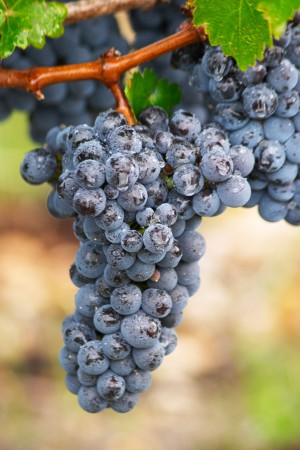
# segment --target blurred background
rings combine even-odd
[[[130,414],[122,415],[108,411],[93,416],[84,412],[77,406],[77,398],[65,389],[63,372],[58,363],[57,356],[62,345],[60,328],[62,320],[73,311],[75,288],[69,280],[68,272],[77,248],[70,221],[58,221],[49,216],[46,209],[47,186],[30,187],[19,176],[19,166],[25,152],[35,147],[26,134],[26,117],[19,112],[0,125],[0,350],[0,450],[154,450],[170,448],[174,450],[300,450],[300,234],[298,229],[284,223],[270,224],[259,218],[256,209],[229,210],[220,217],[204,220],[200,230],[207,240],[207,253],[201,261],[202,286],[186,308],[184,320],[178,328],[179,342],[176,350],[153,375],[153,386],[140,397],[139,404]]]

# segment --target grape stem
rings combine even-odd
[[[181,27],[180,31],[168,37],[125,55],[121,56],[113,49],[102,55],[95,61],[69,65],[46,67],[36,67],[21,70],[0,68],[0,86],[14,88],[23,89],[33,93],[38,99],[42,99],[43,95],[42,90],[47,86],[59,83],[65,82],[95,79],[104,84],[111,90],[116,100],[116,109],[123,113],[130,124],[134,124],[134,117],[129,104],[121,87],[120,80],[122,75],[129,70],[137,66],[153,60],[162,55],[175,50],[184,46],[206,40],[207,38],[204,27],[194,27],[190,22],[184,22]]]
[[[111,1],[103,0],[82,0],[65,3],[68,10],[68,15],[65,24],[75,23],[83,21],[99,16],[107,15],[112,14],[120,10],[127,10],[135,8],[149,9],[154,7],[160,4],[165,4],[170,3],[171,0],[143,0],[142,4],[140,0],[109,0]]]

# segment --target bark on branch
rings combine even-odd
[[[135,8],[149,9],[154,7],[159,4],[163,4],[170,3],[171,0],[102,0],[82,0],[65,3],[68,10],[68,15],[65,24],[73,23],[90,19],[94,17],[112,14],[120,10],[127,10]]]

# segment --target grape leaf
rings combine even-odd
[[[166,110],[170,115],[171,108],[180,102],[181,96],[181,92],[179,86],[175,83],[171,83],[166,79],[159,79],[153,70],[146,68],[143,73],[135,72],[132,77],[127,83],[125,89],[125,93],[131,105],[133,112],[136,116],[144,109],[153,105],[159,106]]]
[[[194,17],[194,23],[196,26],[205,25],[210,42],[213,46],[221,45],[225,55],[234,57],[242,70],[246,70],[249,65],[254,65],[256,59],[261,59],[265,46],[272,46],[272,39],[269,24],[264,18],[262,12],[256,9],[260,0],[232,0],[228,1],[224,0],[194,0],[195,4]],[[285,1],[289,2],[292,0],[281,0]]]
[[[300,0],[263,0],[258,3],[257,9],[263,13],[263,17],[269,22],[271,29],[273,35],[278,38],[282,35],[285,30],[286,24],[288,20],[292,19],[296,11],[300,9]]]
[[[25,49],[29,44],[37,48],[42,48],[45,42],[45,35],[54,38],[63,35],[63,27],[62,23],[67,15],[67,9],[64,4],[56,2],[47,2],[44,0],[18,0],[0,0],[0,58],[5,58],[12,54],[16,46]]]

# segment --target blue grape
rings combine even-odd
[[[65,384],[68,390],[72,393],[76,395],[77,395],[81,386],[81,384],[78,379],[76,375],[68,373],[67,374],[65,378]]]
[[[115,401],[121,398],[125,391],[125,382],[124,378],[116,374],[110,370],[107,370],[106,372],[99,376],[97,383],[97,390],[100,396],[106,400],[110,401]]]
[[[143,185],[139,183],[135,183],[134,185],[129,187],[125,192],[120,192],[117,200],[119,204],[125,211],[134,212],[139,210],[143,208],[146,203],[148,198],[148,194],[146,189]]]
[[[182,252],[182,261],[187,262],[192,262],[200,260],[204,256],[206,249],[206,245],[204,237],[198,232],[194,231],[185,231],[178,239],[179,244]]]
[[[172,133],[181,137],[185,139],[190,142],[194,142],[197,136],[201,130],[201,124],[199,118],[194,114],[188,111],[180,109],[178,110],[171,116],[169,126]]]
[[[153,371],[157,369],[162,363],[165,355],[165,351],[163,346],[158,341],[153,347],[145,349],[133,349],[132,356],[138,368],[144,371]],[[131,377],[129,374],[129,380],[130,388],[132,388],[131,380],[135,377],[134,370]],[[127,385],[128,387],[128,382],[126,377]]]
[[[284,219],[287,214],[288,210],[288,208],[287,203],[279,202],[272,199],[268,194],[264,194],[259,203],[259,207],[258,209],[259,213],[263,218],[263,219],[267,221],[274,222]]]
[[[39,148],[31,151],[27,153],[23,159],[20,169],[21,174],[25,181],[31,184],[41,184],[51,179],[54,175],[56,171],[57,167],[57,163],[55,158],[47,149],[43,148]]]
[[[294,90],[290,91],[288,91],[281,94],[278,98],[278,106],[276,110],[276,115],[280,117],[287,118],[289,118],[295,116],[299,111],[300,101],[298,92]]]
[[[118,204],[116,201],[107,201],[106,203],[105,210],[94,218],[96,225],[105,231],[110,231],[118,229],[123,223],[124,217],[124,212],[122,208]]]
[[[138,180],[141,184],[145,184],[153,182],[156,180],[160,173],[161,168],[161,164],[156,154],[153,150],[148,149],[135,156],[135,160],[138,166],[139,170],[139,175]]]
[[[167,252],[160,253],[156,254],[151,252],[148,250],[144,248],[140,250],[137,255],[138,259],[144,263],[149,264],[153,264],[162,261],[165,256]]]
[[[232,58],[225,56],[219,47],[214,47],[206,50],[202,60],[202,68],[205,73],[209,76],[214,78],[218,80],[222,79],[226,75],[227,75],[231,67],[233,62]]]
[[[96,138],[86,142],[81,142],[78,146],[74,153],[72,152],[68,152],[72,160],[74,166],[76,166],[82,162],[86,160],[94,160],[102,163],[105,161],[106,157],[105,151],[103,146]]]
[[[233,171],[233,163],[231,157],[222,150],[212,150],[205,154],[202,159],[200,165],[201,170],[204,177],[210,181],[217,182],[225,181],[230,178]]]
[[[153,346],[158,340],[160,336],[161,330],[161,322],[157,319],[152,317],[140,310],[136,313],[125,317],[122,321],[121,326],[121,332],[123,336],[130,345],[135,348],[148,348]]]
[[[240,145],[235,145],[237,146],[232,146],[230,149],[230,156],[233,162],[234,168],[235,171],[239,171],[242,176],[244,177],[250,174],[254,168],[255,160],[253,153],[253,151],[248,147],[247,147]]]
[[[153,274],[155,270],[155,265],[151,263],[145,263],[137,259],[133,265],[128,269],[126,271],[126,275],[132,280],[138,282],[142,282],[147,280],[152,277]]]
[[[174,186],[178,193],[187,196],[192,196],[197,193],[201,190],[204,184],[204,179],[199,169],[191,164],[183,164],[175,170],[173,177]]]
[[[79,186],[75,178],[74,172],[67,170],[66,170],[59,176],[56,187],[59,196],[72,204],[74,196],[79,187]]]
[[[108,248],[106,255],[107,263],[113,267],[119,270],[126,270],[130,268],[134,263],[137,257],[133,254],[126,252],[120,244],[111,244]]]
[[[230,145],[228,138],[224,132],[217,126],[212,125],[202,130],[202,131],[196,139],[195,144],[200,151],[202,157],[208,152],[215,150],[222,150],[226,153],[230,152],[229,151]]]
[[[157,266],[164,268],[173,268],[177,267],[178,264],[182,257],[182,253],[181,248],[178,241],[174,239],[173,244],[171,248],[164,256],[161,260],[157,262]]]
[[[259,142],[264,138],[264,130],[262,124],[258,121],[254,120],[250,120],[246,125],[241,128],[230,133],[230,141],[232,145],[242,145],[247,147],[252,148],[256,147]]]
[[[123,377],[128,375],[136,368],[136,364],[133,360],[131,355],[128,356],[120,360],[112,360],[110,364],[110,369],[115,373],[118,375],[123,376]]]
[[[141,233],[136,230],[127,230],[122,234],[121,241],[121,245],[123,249],[130,253],[134,253],[139,251],[143,246],[143,237]]]
[[[178,338],[177,337],[176,331],[170,328],[164,327],[163,327],[159,341],[163,347],[165,352],[165,356],[167,356],[168,355],[174,351],[177,345]]]
[[[117,189],[122,192],[126,191],[129,187],[134,185],[138,179],[139,173],[138,165],[131,156],[120,153],[116,153],[109,158],[106,162],[106,176],[107,182]]]
[[[295,193],[296,189],[296,186],[294,182],[284,185],[278,185],[271,183],[268,184],[268,193],[271,198],[276,201],[283,202],[284,202],[288,201],[292,199]]]
[[[169,315],[162,319],[162,326],[165,327],[170,328],[174,328],[178,326],[182,321],[183,317],[183,313],[181,312],[177,313],[170,313]]]
[[[226,131],[230,131],[237,130],[245,126],[249,121],[249,117],[247,116],[241,103],[237,102],[231,103],[218,103],[216,107],[216,111],[214,116],[214,120],[222,126]]]
[[[53,190],[49,195],[47,201],[47,208],[51,215],[58,219],[62,219],[71,217],[75,216],[75,212],[73,208],[69,203],[69,202],[59,197],[56,190]]]
[[[105,165],[95,160],[84,160],[76,166],[75,175],[75,179],[78,184],[83,188],[88,189],[96,189],[100,187],[104,184],[105,180]]]
[[[192,205],[192,198],[183,195],[178,193],[175,189],[174,189],[169,192],[168,198],[168,202],[176,207],[178,213],[178,217],[183,220],[181,221],[187,220],[194,216],[194,211]]]
[[[187,286],[193,283],[196,277],[198,276],[199,272],[199,267],[197,262],[189,262],[191,263],[180,262],[176,270],[177,275],[178,279],[178,283],[184,286]],[[176,283],[174,287],[170,290],[174,289],[177,283]]]
[[[104,305],[108,301],[102,297],[100,297],[95,288],[94,284],[86,284],[80,288],[76,294],[75,299],[75,303],[77,311],[81,314],[88,317],[93,317],[96,311],[99,307]]]
[[[149,388],[151,384],[151,375],[149,371],[145,371],[137,368],[132,371],[131,374],[125,377],[126,387],[127,391],[133,393],[139,393],[143,392]]]
[[[79,188],[76,192],[73,198],[73,204],[74,208],[79,214],[90,217],[94,217],[99,215],[106,207],[106,197],[103,190],[100,188],[91,190],[87,189]]]
[[[176,222],[172,225],[170,227],[172,231],[172,233],[174,237],[175,238],[179,237],[184,231],[186,226],[186,222],[180,218],[178,218]]]
[[[154,138],[155,146],[156,150],[160,153],[162,154],[166,154],[173,144],[174,138],[173,134],[167,131],[160,131],[155,134],[155,140]]]
[[[90,413],[95,413],[99,412],[103,410],[108,406],[108,402],[101,397],[99,395],[97,391],[96,387],[92,386],[88,387],[89,386],[83,386],[79,389],[78,396],[78,402],[82,409]]]
[[[109,365],[109,359],[104,355],[101,342],[97,340],[93,340],[86,343],[82,345],[78,353],[78,363],[81,370],[86,373],[90,375],[99,375],[103,373],[108,369]]]
[[[290,162],[286,161],[280,169],[275,172],[271,173],[268,174],[268,180],[275,184],[281,185],[285,185],[291,183],[296,179],[298,172],[298,165]]]
[[[138,394],[125,391],[125,392],[121,398],[111,403],[111,408],[115,411],[121,413],[125,413],[131,411],[136,405],[138,401]]]
[[[102,345],[104,354],[111,360],[120,360],[125,358],[129,355],[131,351],[131,347],[126,341],[123,337],[120,332],[115,333],[107,334],[102,338]]]
[[[257,191],[253,190],[252,189],[250,198],[248,201],[244,206],[244,207],[249,208],[258,205],[261,199],[264,194],[264,188],[263,190],[259,190]]]
[[[121,243],[122,237],[124,234],[125,233],[130,230],[130,228],[128,224],[123,222],[117,229],[113,230],[107,230],[105,231],[105,235],[108,241],[112,243]],[[124,215],[124,219],[125,221],[125,217]]]
[[[145,205],[146,207],[155,208],[165,202],[168,196],[168,189],[166,185],[162,179],[158,178],[153,182],[146,185],[147,194],[148,196],[147,201]]]
[[[265,119],[271,116],[276,110],[278,103],[278,97],[276,91],[266,84],[262,83],[252,86],[246,87],[243,92],[242,96],[243,98],[243,106],[246,112],[251,118],[256,119]]]
[[[300,133],[296,132],[285,142],[284,147],[286,152],[286,156],[288,160],[292,163],[300,164]]]
[[[100,113],[97,117],[94,125],[95,131],[99,137],[102,142],[106,142],[106,140],[111,131],[118,127],[123,126],[121,125],[126,125],[126,121],[123,115],[118,112],[114,110],[110,109],[110,110]]]
[[[217,192],[222,203],[227,206],[234,207],[238,207],[242,206],[249,200],[251,193],[251,188],[247,180],[237,173],[238,174],[233,174],[230,178],[222,183],[218,184],[217,188]]]
[[[80,247],[76,254],[75,263],[78,270],[81,274],[89,278],[95,278],[101,276],[106,265],[106,259],[101,246],[90,242],[83,242]]]
[[[172,305],[172,300],[170,296],[165,290],[159,289],[149,288],[151,289],[147,289],[143,292],[142,299],[142,309],[148,314],[154,317],[159,318],[165,317],[171,311]]]
[[[80,144],[93,140],[95,137],[94,129],[88,125],[86,124],[82,124],[84,125],[72,126],[70,129],[66,139],[66,145],[68,150],[73,152],[77,149]]]
[[[121,316],[111,307],[112,306],[108,304],[102,306],[96,310],[94,317],[94,325],[97,330],[104,334],[115,333],[120,330],[121,320]]]
[[[135,129],[127,125],[123,125],[113,129],[109,135],[108,134],[107,143],[108,147],[111,153],[123,153],[132,154],[139,153],[142,148],[142,140],[138,133],[135,130]]]
[[[60,352],[59,355],[59,361],[62,368],[67,372],[71,374],[75,374],[77,371],[78,366],[77,357],[77,353],[70,351],[67,347],[63,347]]]
[[[169,294],[172,300],[172,306],[171,313],[178,313],[182,311],[186,306],[188,302],[190,293],[189,295],[188,289],[184,286],[177,284],[173,290],[169,292]]]
[[[91,375],[84,372],[79,368],[77,371],[77,377],[80,383],[85,386],[96,386],[98,378],[98,375]]]
[[[99,225],[97,225],[94,217],[84,217],[83,230],[86,238],[95,243],[101,245],[105,245],[109,243],[107,239],[106,238],[104,230],[103,230],[97,226]]]
[[[193,209],[195,213],[201,216],[213,216],[218,210],[220,206],[220,200],[218,194],[216,190],[212,188],[206,188],[202,190],[197,194],[193,197]]]
[[[279,143],[280,142],[269,140],[262,140],[255,149],[254,153],[256,164],[257,169],[266,173],[270,173],[278,171],[283,165],[285,161],[286,157],[284,146]]]
[[[143,236],[143,241],[146,249],[153,253],[162,253],[168,251],[171,247],[173,243],[173,237],[172,232],[168,226],[161,224],[154,224],[147,228]]]
[[[194,164],[196,159],[197,152],[197,148],[191,143],[179,137],[173,139],[173,141],[166,153],[166,160],[169,165],[174,168],[181,166],[183,164],[190,164],[188,163]]]
[[[273,116],[266,120],[263,125],[264,130],[265,138],[276,141],[277,139],[280,143],[284,143],[295,133],[295,128],[291,119],[281,118]]]
[[[136,216],[136,222],[142,227],[147,227],[152,224],[152,223],[154,220],[154,215],[157,211],[157,209],[155,213],[153,212],[155,211],[151,208],[149,207],[145,207],[147,208],[137,211]]]
[[[167,131],[169,121],[168,114],[161,108],[157,106],[151,106],[141,111],[143,112],[140,112],[138,117],[140,122],[145,125],[152,131],[156,132],[157,131]]]
[[[136,285],[130,284],[113,290],[110,300],[112,306],[119,314],[124,315],[128,315],[136,313],[140,308],[142,300],[142,293],[140,289]]]
[[[296,85],[298,81],[298,71],[296,67],[287,59],[283,59],[278,66],[275,67],[270,70],[267,76],[267,80],[270,85],[278,92],[284,92],[293,89]]]
[[[229,75],[229,76],[225,77],[220,80],[212,78],[209,81],[209,92],[212,98],[217,102],[234,102],[239,100],[241,93],[241,86],[235,78]]]
[[[196,229],[200,226],[202,222],[202,218],[196,215],[193,216],[193,217],[186,221],[186,225],[185,230],[188,231],[192,231]]]
[[[177,271],[172,268],[159,268],[160,278],[156,281],[148,280],[147,284],[149,288],[152,288],[165,290],[169,292],[170,291],[174,289],[177,283],[178,279],[178,277],[176,272]]]
[[[130,281],[129,277],[128,277],[124,271],[117,269],[116,269],[109,265],[107,265],[104,271],[104,279],[106,283],[110,286],[115,288],[117,287],[121,287],[129,283]]]

